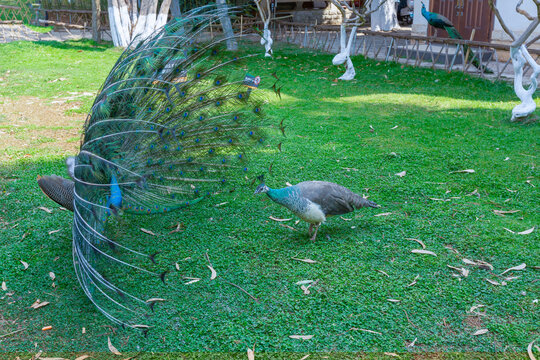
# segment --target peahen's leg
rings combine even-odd
[[[313,227],[315,225],[311,224],[310,225],[308,231],[308,235],[310,236],[312,235]]]
[[[319,224],[315,225],[315,230],[313,236],[311,237],[311,241],[314,241],[316,238],[319,226],[320,226],[320,222]]]

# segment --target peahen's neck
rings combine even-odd
[[[291,204],[291,200],[296,197],[296,190],[294,186],[290,186],[290,187],[281,188],[279,189],[275,189],[269,188],[267,195],[275,202],[284,205],[289,205]]]
[[[430,19],[431,15],[431,13],[427,11],[424,5],[423,5],[421,10],[421,14],[428,20]]]

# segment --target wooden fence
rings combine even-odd
[[[448,71],[457,70],[476,74],[481,77],[493,79],[499,79],[505,75],[513,76],[513,71],[509,55],[509,45],[456,39],[447,39],[423,36],[415,36],[408,34],[396,32],[375,32],[361,29],[357,31],[356,37],[351,50],[351,55],[361,55],[383,61],[392,61],[410,65],[443,69]],[[317,26],[286,22],[275,22],[274,34],[275,40],[296,44],[302,47],[330,53],[338,53],[340,44],[340,27],[324,25]],[[540,49],[529,49],[532,56],[537,62],[540,57]],[[525,76],[530,76],[532,69],[528,65],[524,71]],[[477,62],[478,67],[474,66],[472,61]],[[468,55],[469,51],[473,56]]]
[[[17,0],[13,3],[16,5],[0,5],[0,23],[30,23],[34,20],[34,15],[30,7],[22,0]]]

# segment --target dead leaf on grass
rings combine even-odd
[[[485,280],[491,284],[497,286],[505,286],[507,283],[503,281],[503,282],[500,283],[496,281],[486,278]]]
[[[408,347],[413,347],[415,344],[417,340],[416,336],[415,338],[411,343],[406,346]]]
[[[274,221],[281,222],[289,221],[293,219],[291,218],[284,219],[278,218],[276,218],[272,216],[269,216],[270,219]]]
[[[22,260],[19,261],[22,263],[22,264],[24,268],[23,270],[29,269],[27,268],[29,267],[28,263]]]
[[[383,274],[388,277],[390,277],[387,273],[381,270],[376,270],[379,272]]]
[[[397,303],[401,302],[401,300],[395,299],[387,299],[387,301],[395,303]]]
[[[51,235],[60,231],[62,229],[57,229],[59,230],[52,230],[48,232],[48,235]]]
[[[84,360],[91,357],[89,356],[91,355],[82,355],[78,357],[73,360]]]
[[[524,263],[521,264],[510,268],[509,268],[502,272],[500,275],[504,275],[506,273],[510,271],[517,271],[524,270],[526,268],[526,264]]]
[[[311,259],[305,258],[307,259],[303,259],[292,257],[291,259],[298,261],[312,264],[317,263],[317,261]]]
[[[31,308],[35,309],[39,309],[40,308],[48,305],[50,303],[46,301],[42,302],[38,299],[31,305]]]
[[[449,265],[446,266],[448,267],[459,272],[462,276],[467,277],[469,274],[469,270],[465,268],[461,267],[456,267]]]
[[[394,176],[404,177],[406,175],[406,171],[402,171],[393,175],[396,175]]]
[[[53,273],[55,272],[49,272],[49,275],[52,281],[54,281],[56,277],[57,276]]]
[[[532,349],[533,345],[536,340],[533,340],[532,342],[528,344],[527,348],[527,352],[530,360],[536,360],[536,358],[533,353]]]
[[[426,246],[421,240],[413,238],[406,238],[406,240],[409,240],[414,241],[420,244],[424,250],[426,247]]]
[[[201,280],[200,278],[196,278],[184,277],[184,279],[186,279],[191,280],[183,284],[186,285],[187,285],[195,283]]]
[[[151,231],[144,228],[140,228],[141,231],[145,233],[153,236],[157,236],[156,234]]]
[[[207,265],[208,269],[209,268],[211,272],[210,280],[214,280],[217,276],[217,272],[216,271],[211,265]]]
[[[48,208],[41,206],[37,208],[41,210],[42,210],[50,214],[51,212],[52,214],[52,210]]]
[[[118,355],[122,355],[112,344],[111,339],[110,341],[110,337],[108,337],[108,348],[113,354]]]
[[[521,211],[519,210],[511,210],[507,211],[499,210],[493,210],[493,211],[496,215],[503,216],[506,214],[511,214],[516,213]]]
[[[254,350],[250,349],[251,348],[247,348],[247,354],[248,360],[255,360],[255,355]]]
[[[290,335],[289,338],[294,339],[308,340],[312,338],[313,338],[314,335]]]
[[[385,355],[395,357],[400,357],[398,354],[390,352],[384,352]]]
[[[434,252],[422,249],[414,249],[410,251],[413,253],[422,254],[431,255],[437,257],[437,256]]]
[[[410,287],[415,285],[416,284],[418,279],[421,276],[418,274],[411,283],[406,286],[406,287]]]
[[[7,291],[7,286],[5,281],[3,281],[1,285],[1,287],[3,291]]]
[[[386,213],[381,213],[373,215],[375,217],[384,216],[388,216],[392,214],[392,212],[384,212]]]
[[[480,329],[478,330],[471,335],[475,336],[482,335],[487,333],[490,331],[487,329]]]
[[[464,169],[466,170],[461,170],[453,171],[449,172],[449,174],[460,173],[475,173],[475,170],[473,169]]]
[[[306,285],[314,282],[314,280],[303,280],[296,282],[295,285]]]

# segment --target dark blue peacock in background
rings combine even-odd
[[[428,22],[428,24],[436,28],[445,30],[450,38],[455,39],[464,39],[450,20],[446,17],[440,14],[428,11],[427,10],[424,3],[422,2],[421,12],[423,16]],[[468,45],[463,44],[463,54],[467,54],[467,60],[471,63],[478,69],[486,73],[491,73],[494,72],[484,65],[481,64],[479,60],[475,55]]]
[[[85,294],[106,317],[118,324],[148,331],[147,317],[163,299],[145,292],[133,293],[133,284],[143,281],[156,281],[155,291],[166,282],[166,275],[171,264],[160,264],[156,251],[148,254],[148,249],[157,247],[160,242],[149,244],[142,240],[139,228],[142,223],[168,217],[181,218],[181,213],[173,211],[191,206],[214,194],[225,191],[238,180],[245,181],[249,157],[259,149],[266,149],[268,126],[263,112],[264,98],[260,95],[258,69],[250,69],[249,55],[240,57],[225,50],[225,38],[209,38],[207,31],[211,23],[218,21],[220,11],[211,5],[187,13],[169,23],[156,34],[123,52],[105,81],[85,122],[79,154],[66,160],[72,181],[56,176],[45,176],[37,180],[45,195],[74,212],[73,229],[73,258],[78,279]]]

